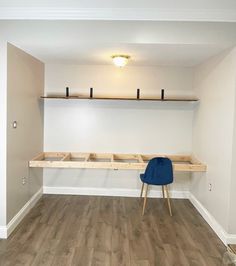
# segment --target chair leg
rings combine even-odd
[[[144,198],[143,206],[142,215],[144,215],[146,205],[147,197],[148,188],[148,184],[146,184],[146,186]]]
[[[170,216],[172,216],[172,211],[170,202],[169,193],[167,185],[165,187],[167,198],[168,205]]]
[[[140,195],[140,199],[142,197],[143,193],[144,183],[142,183],[141,191]]]
[[[164,186],[162,186],[162,190],[163,200],[165,197]]]

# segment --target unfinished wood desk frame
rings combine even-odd
[[[155,154],[151,155],[131,154],[119,154],[97,153],[75,153],[53,152],[45,152],[40,154],[29,162],[29,167],[40,168],[86,168],[93,169],[134,170],[143,170],[146,168],[148,161],[154,157],[167,157],[171,159],[173,163],[174,171],[195,172],[202,172],[206,171],[206,166],[197,160],[193,156],[187,155],[165,155]]]

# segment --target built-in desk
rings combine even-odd
[[[122,154],[100,153],[78,153],[70,152],[72,153],[62,152],[44,152],[29,161],[29,167],[34,168],[86,168],[93,169],[134,170],[144,170],[146,167],[149,160],[155,157],[167,157],[171,159],[173,164],[174,171],[193,172],[205,172],[207,168],[206,166],[191,155],[166,155],[154,154],[150,155],[136,154]]]

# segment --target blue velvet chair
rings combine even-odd
[[[161,157],[157,157],[150,160],[146,168],[145,173],[140,175],[140,178],[143,183],[142,186],[140,198],[143,194],[144,185],[146,185],[145,195],[144,198],[142,215],[144,214],[146,205],[147,197],[148,185],[157,185],[162,186],[162,190],[163,198],[165,198],[165,191],[166,193],[167,199],[170,216],[172,216],[171,204],[170,203],[169,194],[167,185],[173,183],[173,168],[171,160],[168,158]]]

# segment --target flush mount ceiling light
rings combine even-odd
[[[112,58],[114,64],[118,67],[123,67],[127,64],[129,59],[130,59],[130,56],[126,55],[113,55]]]

